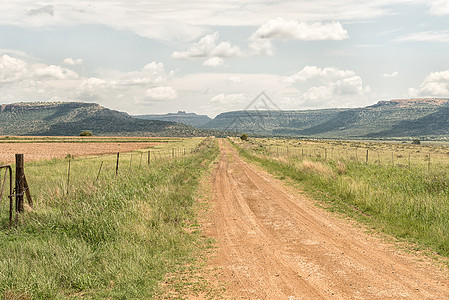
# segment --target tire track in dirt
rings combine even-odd
[[[203,226],[205,234],[216,239],[218,248],[208,267],[222,270],[217,280],[226,283],[227,289],[226,298],[268,299],[396,299],[400,298],[417,299],[449,299],[449,285],[448,274],[427,263],[419,262],[419,258],[401,252],[396,248],[354,226],[348,221],[339,219],[316,207],[306,198],[291,187],[287,187],[262,170],[243,161],[226,140],[220,140],[221,156],[213,177],[213,208]]]

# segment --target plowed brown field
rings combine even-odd
[[[382,239],[369,234],[349,221],[341,219],[313,205],[312,201],[291,187],[286,186],[281,182],[262,170],[243,161],[226,141],[220,141],[221,157],[213,177],[213,208],[209,216],[205,218],[203,225],[205,234],[218,240],[218,247],[208,266],[212,270],[219,269],[218,282],[224,283],[227,288],[225,298],[253,299],[449,299],[449,283],[447,271],[441,270],[420,257],[399,250]],[[210,281],[216,281],[211,275]]]
[[[154,142],[131,142],[127,143],[117,142],[91,143],[86,142],[76,143],[59,143],[55,142],[49,143],[42,142],[36,143],[28,143],[0,143],[0,162],[5,163],[9,163],[13,162],[15,158],[14,154],[19,153],[24,154],[26,161],[33,161],[45,159],[59,158],[63,158],[70,154],[75,157],[93,155],[132,151],[145,148],[159,144]]]

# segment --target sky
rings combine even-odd
[[[263,91],[280,109],[293,110],[344,107],[360,107],[391,99],[421,97],[449,97],[449,0],[274,0],[208,0],[194,1],[162,0],[146,1],[124,0],[72,1],[68,0],[50,1],[13,0],[2,2],[0,9],[0,102],[62,101],[95,102],[105,107],[135,114],[165,113],[180,111],[195,112],[213,117],[221,112],[244,109]]]

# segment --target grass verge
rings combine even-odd
[[[50,299],[79,298],[150,299],[158,293],[159,283],[167,273],[176,271],[179,267],[193,262],[208,243],[198,231],[185,229],[196,223],[196,215],[193,208],[197,188],[203,172],[218,153],[218,148],[213,140],[209,139],[199,145],[192,154],[175,159],[152,160],[151,164],[122,170],[116,178],[114,172],[104,172],[98,181],[76,179],[67,194],[64,181],[46,178],[45,174],[51,174],[60,169],[66,170],[66,160],[54,160],[39,164],[35,170],[31,164],[27,170],[28,182],[41,183],[35,194],[37,201],[36,209],[25,214],[16,228],[8,230],[6,214],[1,220],[0,241],[0,295],[7,299]],[[98,172],[98,161],[88,159],[83,166],[85,173],[75,173],[81,177]],[[42,174],[40,182],[37,174]]]

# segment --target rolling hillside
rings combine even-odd
[[[412,137],[443,138],[449,137],[449,99],[440,99],[426,98],[424,99],[405,99],[386,101],[381,101],[374,105],[362,108],[342,109],[330,109],[295,111],[240,111],[223,113],[202,127],[264,135],[295,136],[325,138],[408,138]]]
[[[125,113],[105,108],[97,104],[91,103],[63,102],[37,102],[33,103],[19,103],[2,105],[0,111],[0,135],[47,135],[51,136],[60,135],[79,135],[80,131],[87,130],[91,131],[96,135],[144,136],[191,136],[207,134],[207,131],[202,131],[187,125],[177,123],[151,120],[143,120],[134,118]]]

